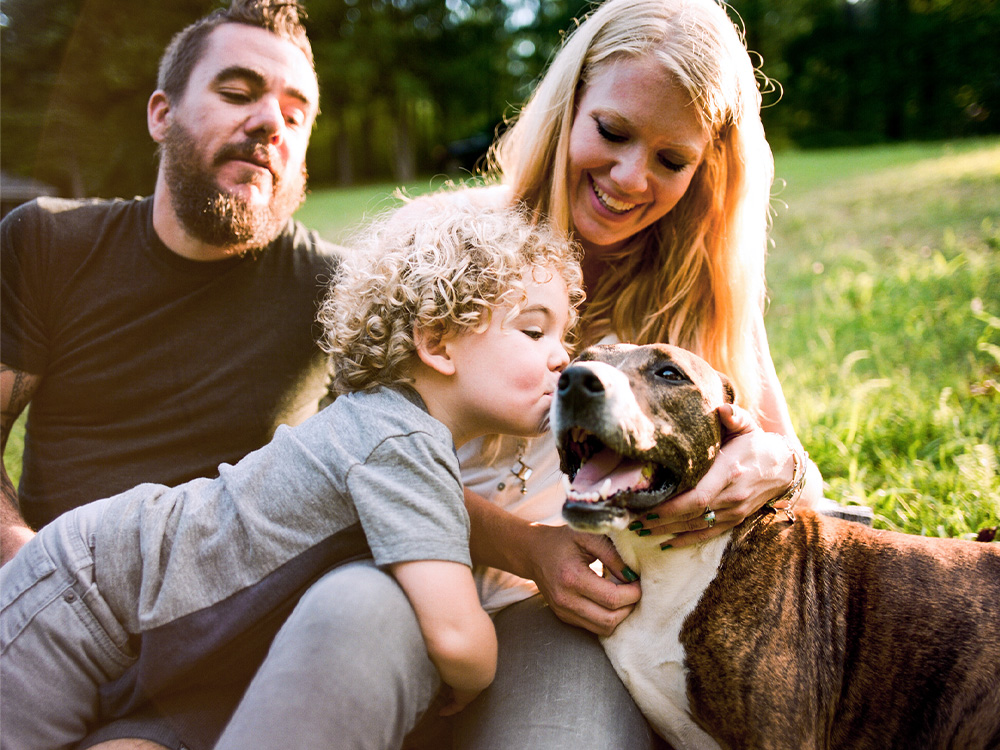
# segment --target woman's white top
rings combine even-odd
[[[492,463],[487,465],[482,456],[482,438],[468,442],[458,450],[463,482],[466,487],[507,511],[530,521],[551,525],[564,525],[561,512],[565,496],[562,486],[553,434],[547,433],[541,437],[529,441],[523,457],[523,464],[530,468],[532,473],[525,483],[526,492],[522,494],[522,484],[511,469],[522,467],[518,462],[517,440],[505,440],[503,453]],[[476,565],[474,572],[482,604],[487,611],[492,612],[538,593],[534,582],[494,568]]]

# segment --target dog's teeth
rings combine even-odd
[[[568,497],[572,494],[572,490],[571,483],[567,475],[563,474],[562,477],[562,485],[565,493]]]
[[[610,478],[607,478],[601,486],[598,492],[599,497],[602,499],[606,499],[610,496],[611,492],[612,483]]]

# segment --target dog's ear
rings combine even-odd
[[[735,403],[736,399],[736,395],[734,387],[731,381],[726,375],[719,373],[722,384],[725,402],[731,404]]]

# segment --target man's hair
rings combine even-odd
[[[297,0],[233,0],[228,8],[221,8],[196,21],[175,35],[165,51],[160,62],[157,85],[172,101],[178,101],[183,97],[192,71],[203,55],[206,40],[212,31],[225,23],[237,23],[266,30],[292,43],[301,50],[314,70],[314,61],[311,46],[302,22],[306,15],[304,9]]]
[[[414,327],[434,337],[481,331],[489,326],[492,313],[500,307],[511,307],[513,317],[525,299],[524,274],[544,283],[554,274],[563,279],[569,292],[570,322],[575,323],[577,306],[583,301],[582,278],[577,247],[545,224],[534,223],[521,207],[475,207],[458,193],[419,197],[374,224],[342,264],[317,317],[325,329],[324,349],[332,355],[334,389],[341,393],[408,382],[415,352]]]

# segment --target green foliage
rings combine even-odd
[[[505,119],[517,112],[564,35],[592,5],[590,0],[305,0],[322,92],[322,112],[313,135],[308,161],[314,185],[412,180],[417,173],[467,173]],[[762,57],[761,72],[778,83],[765,94],[763,115],[772,144],[813,146],[966,136],[1000,131],[1000,85],[993,59],[1000,32],[1000,0],[732,0],[732,14],[744,29],[749,48]],[[4,133],[3,169],[56,184],[64,195],[134,195],[151,191],[155,173],[154,146],[146,131],[145,104],[154,87],[157,62],[171,35],[225,0],[173,0],[165,3],[134,0],[3,0],[0,28],[0,124]]]
[[[410,181],[417,174],[472,166],[472,158],[485,148],[512,105],[521,102],[572,17],[586,5],[586,0],[542,0],[534,6],[499,0],[304,0],[321,88],[322,113],[313,136],[308,160],[314,184],[348,184],[390,178],[398,182]],[[4,136],[4,169],[52,183],[65,195],[131,195],[151,192],[155,177],[155,150],[146,128],[145,105],[155,86],[158,61],[171,36],[224,0],[173,0],[168,3],[106,0],[3,0],[0,114]],[[467,165],[448,151],[448,144],[476,135]]]
[[[551,23],[568,24],[571,12],[581,10],[585,0],[550,0],[541,3],[526,25],[519,24],[513,5],[504,0],[437,0],[310,2],[310,32],[316,56],[325,114],[318,124],[309,163],[316,182],[344,184],[392,176],[398,181],[411,181],[417,173],[471,168],[476,155],[485,150],[513,101],[521,101],[560,36]],[[475,136],[466,164],[447,145]]]
[[[795,144],[809,146],[956,137],[997,131],[997,115],[1000,110],[1000,90],[994,70],[994,43],[1000,33],[1000,1],[939,0],[934,2],[911,0],[861,0],[831,5],[810,16],[812,29],[793,38],[780,49],[779,60],[785,76],[785,105],[772,113]]]
[[[145,104],[155,87],[158,58],[174,33],[216,5],[215,0],[175,0],[165,3],[107,0],[3,0],[3,12],[7,19],[2,31],[2,124],[4,135],[3,168],[38,177],[57,186],[64,195],[131,195],[151,192],[155,177],[154,145],[146,131]]]

